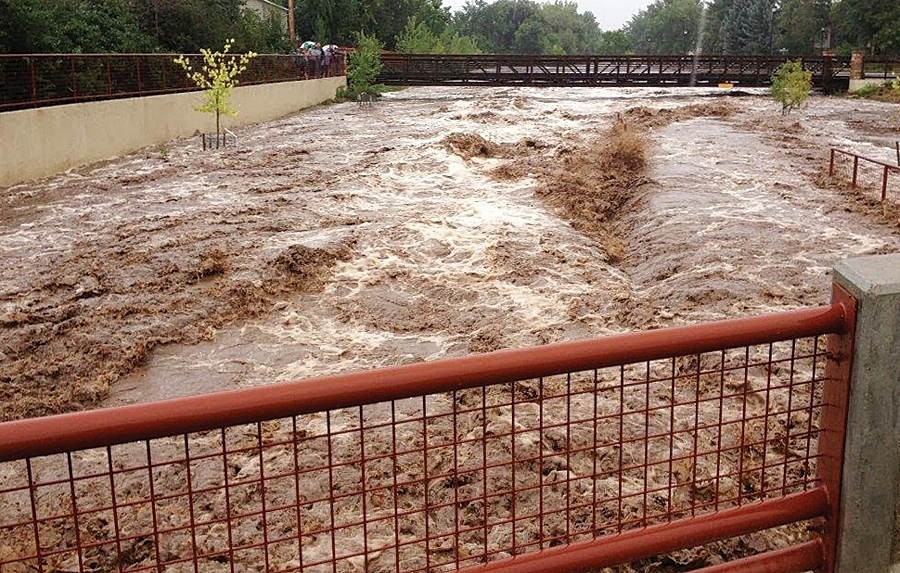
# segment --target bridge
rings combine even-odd
[[[715,86],[723,84],[745,87],[768,86],[772,75],[784,62],[792,58],[780,56],[656,55],[458,55],[383,54],[379,82],[389,85],[424,86],[633,86],[638,87]],[[850,77],[850,57],[802,57],[805,68],[813,73],[814,86],[830,90],[847,89]],[[898,61],[867,59],[873,77],[893,78],[892,70]]]

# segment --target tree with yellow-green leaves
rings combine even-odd
[[[786,114],[802,105],[809,97],[812,86],[812,73],[804,69],[801,61],[787,61],[778,68],[771,78],[772,83],[770,89],[772,97],[778,102],[782,104],[782,115]]]
[[[245,54],[229,54],[235,39],[226,41],[222,52],[213,52],[207,49],[201,49],[203,64],[201,70],[194,70],[190,59],[182,55],[173,61],[182,67],[190,78],[203,92],[203,105],[194,109],[206,113],[216,113],[216,126],[217,146],[220,132],[220,115],[233,116],[238,112],[229,107],[227,99],[233,88],[239,84],[238,76],[247,69],[247,65],[251,59],[258,55],[252,51]]]

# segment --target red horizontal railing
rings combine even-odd
[[[604,538],[553,548],[540,552],[526,554],[483,566],[466,569],[463,573],[580,573],[627,563],[682,549],[801,521],[825,516],[830,506],[824,488],[817,488],[806,492],[670,523],[625,532],[610,538]]]
[[[135,97],[192,91],[197,89],[187,77],[185,71],[173,61],[180,54],[0,54],[0,111],[17,109],[128,97]],[[273,54],[261,54],[251,60],[246,71],[239,76],[240,84],[247,85],[302,80],[343,74],[343,55],[336,55],[326,66],[323,58]],[[187,54],[196,63],[203,61],[201,54]]]
[[[900,172],[900,147],[898,147],[898,164],[893,164],[869,157],[854,152],[836,148],[832,148],[830,152],[830,157],[829,176],[834,176],[836,163],[836,155],[843,155],[852,158],[853,162],[851,180],[851,186],[855,188],[858,185],[860,161],[881,167],[881,201],[883,202],[887,199],[888,182],[890,172]]]
[[[450,569],[490,573],[578,573],[808,520],[824,521],[821,539],[795,539],[792,546],[708,569],[711,573],[737,570],[794,573],[831,562],[846,401],[847,340],[852,340],[855,303],[838,289],[832,306],[424,363],[186,398],[0,424],[0,536],[8,550],[0,557],[0,569],[16,565],[36,570],[88,571],[99,561],[109,571],[157,571],[180,564],[197,569],[252,567],[277,572],[329,569],[422,573]]]
[[[732,348],[841,331],[845,313],[843,305],[824,307],[743,319],[717,322],[516,350],[508,350],[429,363],[422,363],[165,401],[16,421],[0,425],[0,461],[62,452],[213,429],[270,419],[477,387],[565,373],[654,360],[674,356],[693,355],[724,348]]]

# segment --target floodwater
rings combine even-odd
[[[330,192],[353,194],[345,212],[367,220],[352,231],[359,242],[352,260],[338,265],[323,292],[291,298],[270,316],[228,328],[212,340],[194,346],[174,345],[157,350],[146,367],[116,385],[114,402],[140,401],[416,361],[609,334],[613,332],[825,304],[830,297],[830,268],[838,258],[900,247],[896,232],[835,205],[841,199],[815,186],[801,170],[820,166],[802,164],[766,135],[732,122],[698,118],[653,132],[649,175],[655,183],[644,188],[621,216],[620,225],[628,246],[628,257],[618,267],[606,264],[602,248],[551,213],[533,193],[534,181],[497,182],[484,175],[497,160],[463,160],[437,145],[446,132],[478,133],[490,141],[512,143],[525,136],[552,146],[563,146],[574,132],[603,128],[616,112],[633,106],[668,107],[704,101],[675,94],[606,90],[479,89],[457,95],[446,89],[416,89],[390,95],[369,112],[341,106],[315,112],[375,124],[382,135],[368,145],[391,147],[370,170],[338,177]],[[846,102],[821,99],[809,108],[832,107],[810,115],[810,133],[828,129],[834,143],[877,155],[878,137],[854,137],[853,127],[832,126]],[[762,98],[742,98],[738,120],[772,115],[773,104]],[[327,127],[311,137],[318,142],[330,140]],[[346,148],[364,147],[351,132]],[[829,138],[822,134],[812,141],[825,146]],[[811,154],[816,161],[826,161],[825,151]]]
[[[188,140],[8,189],[0,195],[0,375],[3,416],[14,417],[65,409],[139,402],[479,352],[824,304],[829,301],[832,264],[845,256],[900,250],[898,222],[860,206],[858,198],[818,184],[832,144],[886,159],[890,152],[889,105],[816,97],[802,113],[783,119],[764,97],[712,98],[701,90],[415,89],[390,94],[373,106],[331,105],[239,131],[239,148],[204,155]],[[583,234],[537,195],[543,177],[497,178],[497,168],[520,159],[512,156],[462,158],[443,143],[449,133],[473,134],[512,146],[527,137],[528,159],[550,162],[606,134],[619,113],[632,108],[675,108],[723,100],[735,111],[718,118],[680,114],[677,120],[638,122],[651,141],[646,178],[610,223],[625,254],[612,258],[602,240]],[[575,454],[565,472],[546,453],[597,442],[597,425],[582,425],[555,436],[542,429],[541,464],[516,463],[511,480],[536,473],[557,481],[554,498],[577,504],[623,491],[616,480],[598,479],[590,455]],[[281,501],[321,499],[305,509],[304,524],[313,530],[335,512],[349,524],[366,514],[357,501],[336,508],[327,493],[359,484],[356,472],[330,471],[285,492],[274,480],[263,489]],[[238,477],[274,475],[326,459],[314,447],[255,454],[252,432],[238,435],[228,462]],[[513,423],[562,422],[562,411],[586,406],[587,392],[546,413],[529,402],[489,410],[491,433],[508,436]],[[706,552],[688,552],[676,563],[693,564],[779,547],[806,532],[802,527],[772,531]],[[460,421],[459,435],[476,444],[459,447],[460,465],[509,460],[508,443],[487,449],[488,418]],[[327,419],[321,412],[267,429],[286,436],[310,435],[354,426],[344,410]],[[653,501],[669,508],[694,497],[699,468],[679,492],[670,474],[643,476],[643,487],[670,493]],[[476,530],[456,551],[465,557],[506,545],[499,527],[479,538],[483,518],[475,511],[463,524]],[[744,436],[719,430],[722,473],[733,472]],[[516,525],[526,542],[568,531],[569,515],[561,522]],[[302,536],[305,559],[326,561],[335,553],[328,535]],[[747,436],[809,423],[799,414],[786,422],[750,415]],[[413,535],[439,531],[461,523],[447,511],[414,523]],[[390,551],[352,562],[344,570],[395,570]],[[222,490],[221,459],[193,469],[197,481]],[[213,527],[196,537],[203,551],[221,551],[232,539]],[[152,472],[158,484],[183,484],[182,464],[164,464]],[[390,518],[367,530],[370,542],[389,545],[397,537]],[[357,554],[366,547],[362,534],[343,532],[336,542],[341,554]],[[250,518],[234,529],[236,545],[258,541],[260,528]],[[112,541],[111,521],[97,514],[86,527],[102,541]],[[364,449],[352,432],[333,440],[339,457]],[[173,538],[162,540],[163,555],[190,557],[190,543]],[[784,480],[776,460],[788,454],[763,448],[753,454]],[[697,446],[684,432],[664,453],[671,459]],[[411,487],[387,506],[415,507],[423,492]],[[136,540],[127,552],[136,563],[150,562],[149,544]],[[107,451],[77,453],[76,466],[108,462]],[[215,432],[191,437],[201,452],[221,447]],[[144,473],[131,471],[116,488],[139,493]],[[41,498],[48,507],[60,506],[68,493],[64,483]],[[366,453],[390,447],[388,437],[368,431]],[[404,467],[403,481],[423,482],[425,462]],[[514,449],[524,456],[538,443],[518,429]],[[278,563],[296,564],[293,543],[271,553]],[[183,495],[161,509],[183,517],[191,505]],[[419,402],[398,401],[398,415],[419,419]],[[224,492],[197,519],[221,519]],[[111,542],[92,550],[90,559],[114,563]],[[601,395],[601,406],[621,413],[626,397]],[[257,498],[231,496],[231,512],[244,513]],[[456,482],[436,479],[432,492],[452,497]],[[414,443],[423,435],[401,423],[399,442]],[[35,468],[38,481],[59,479],[53,465]],[[130,516],[140,531],[150,518],[146,507]],[[749,381],[751,392],[761,392],[771,373]],[[71,539],[64,522],[48,544]],[[32,530],[24,531],[9,547],[27,547]],[[28,508],[26,487],[8,507]],[[509,516],[500,495],[489,513]],[[633,495],[624,511],[648,511]],[[0,466],[0,481],[11,480],[17,468]],[[386,416],[386,404],[375,404],[365,415]],[[567,488],[578,478],[592,475],[591,486]],[[437,409],[448,409],[448,396],[431,396]],[[477,483],[459,487],[463,495],[480,495]],[[454,456],[441,457],[435,472],[447,471]],[[262,565],[246,556],[237,565],[252,570]],[[65,554],[59,568],[72,569],[75,557]],[[511,487],[506,467],[497,487]],[[451,432],[426,423],[423,432]],[[143,463],[143,449],[125,467]],[[452,549],[433,545],[428,554]]]
[[[33,365],[24,354],[50,340],[64,339],[52,355],[84,359],[83,346],[99,345],[81,379],[87,391],[80,408],[108,395],[107,405],[160,399],[418,361],[827,303],[830,293],[829,269],[836,260],[850,255],[898,250],[897,228],[868,215],[843,209],[847,198],[812,181],[827,164],[827,146],[839,145],[887,159],[891,142],[887,104],[815,96],[805,110],[784,119],[766,97],[712,98],[716,93],[698,89],[417,88],[389,94],[370,108],[350,103],[325,106],[239,131],[239,148],[203,155],[194,140],[186,140],[4,191],[7,204],[0,229],[0,309],[7,332],[35,340],[15,354],[18,372]],[[580,233],[535,195],[538,179],[499,180],[488,173],[511,158],[459,157],[440,142],[450,133],[478,134],[492,142],[513,144],[527,136],[549,157],[578,140],[600,137],[622,111],[633,107],[672,108],[722,99],[736,111],[728,118],[690,118],[650,130],[649,183],[640,188],[612,224],[627,248],[624,259],[611,265],[599,241]],[[271,271],[274,263],[294,256],[302,249],[300,282]],[[246,313],[230,294],[246,288],[263,301]],[[63,374],[40,372],[33,380],[64,384]]]

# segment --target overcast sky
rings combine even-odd
[[[602,29],[607,30],[618,29],[636,13],[643,8],[650,4],[652,0],[577,0],[580,11],[590,11],[595,15]],[[467,0],[443,0],[444,5],[448,5],[454,10],[463,6]]]

